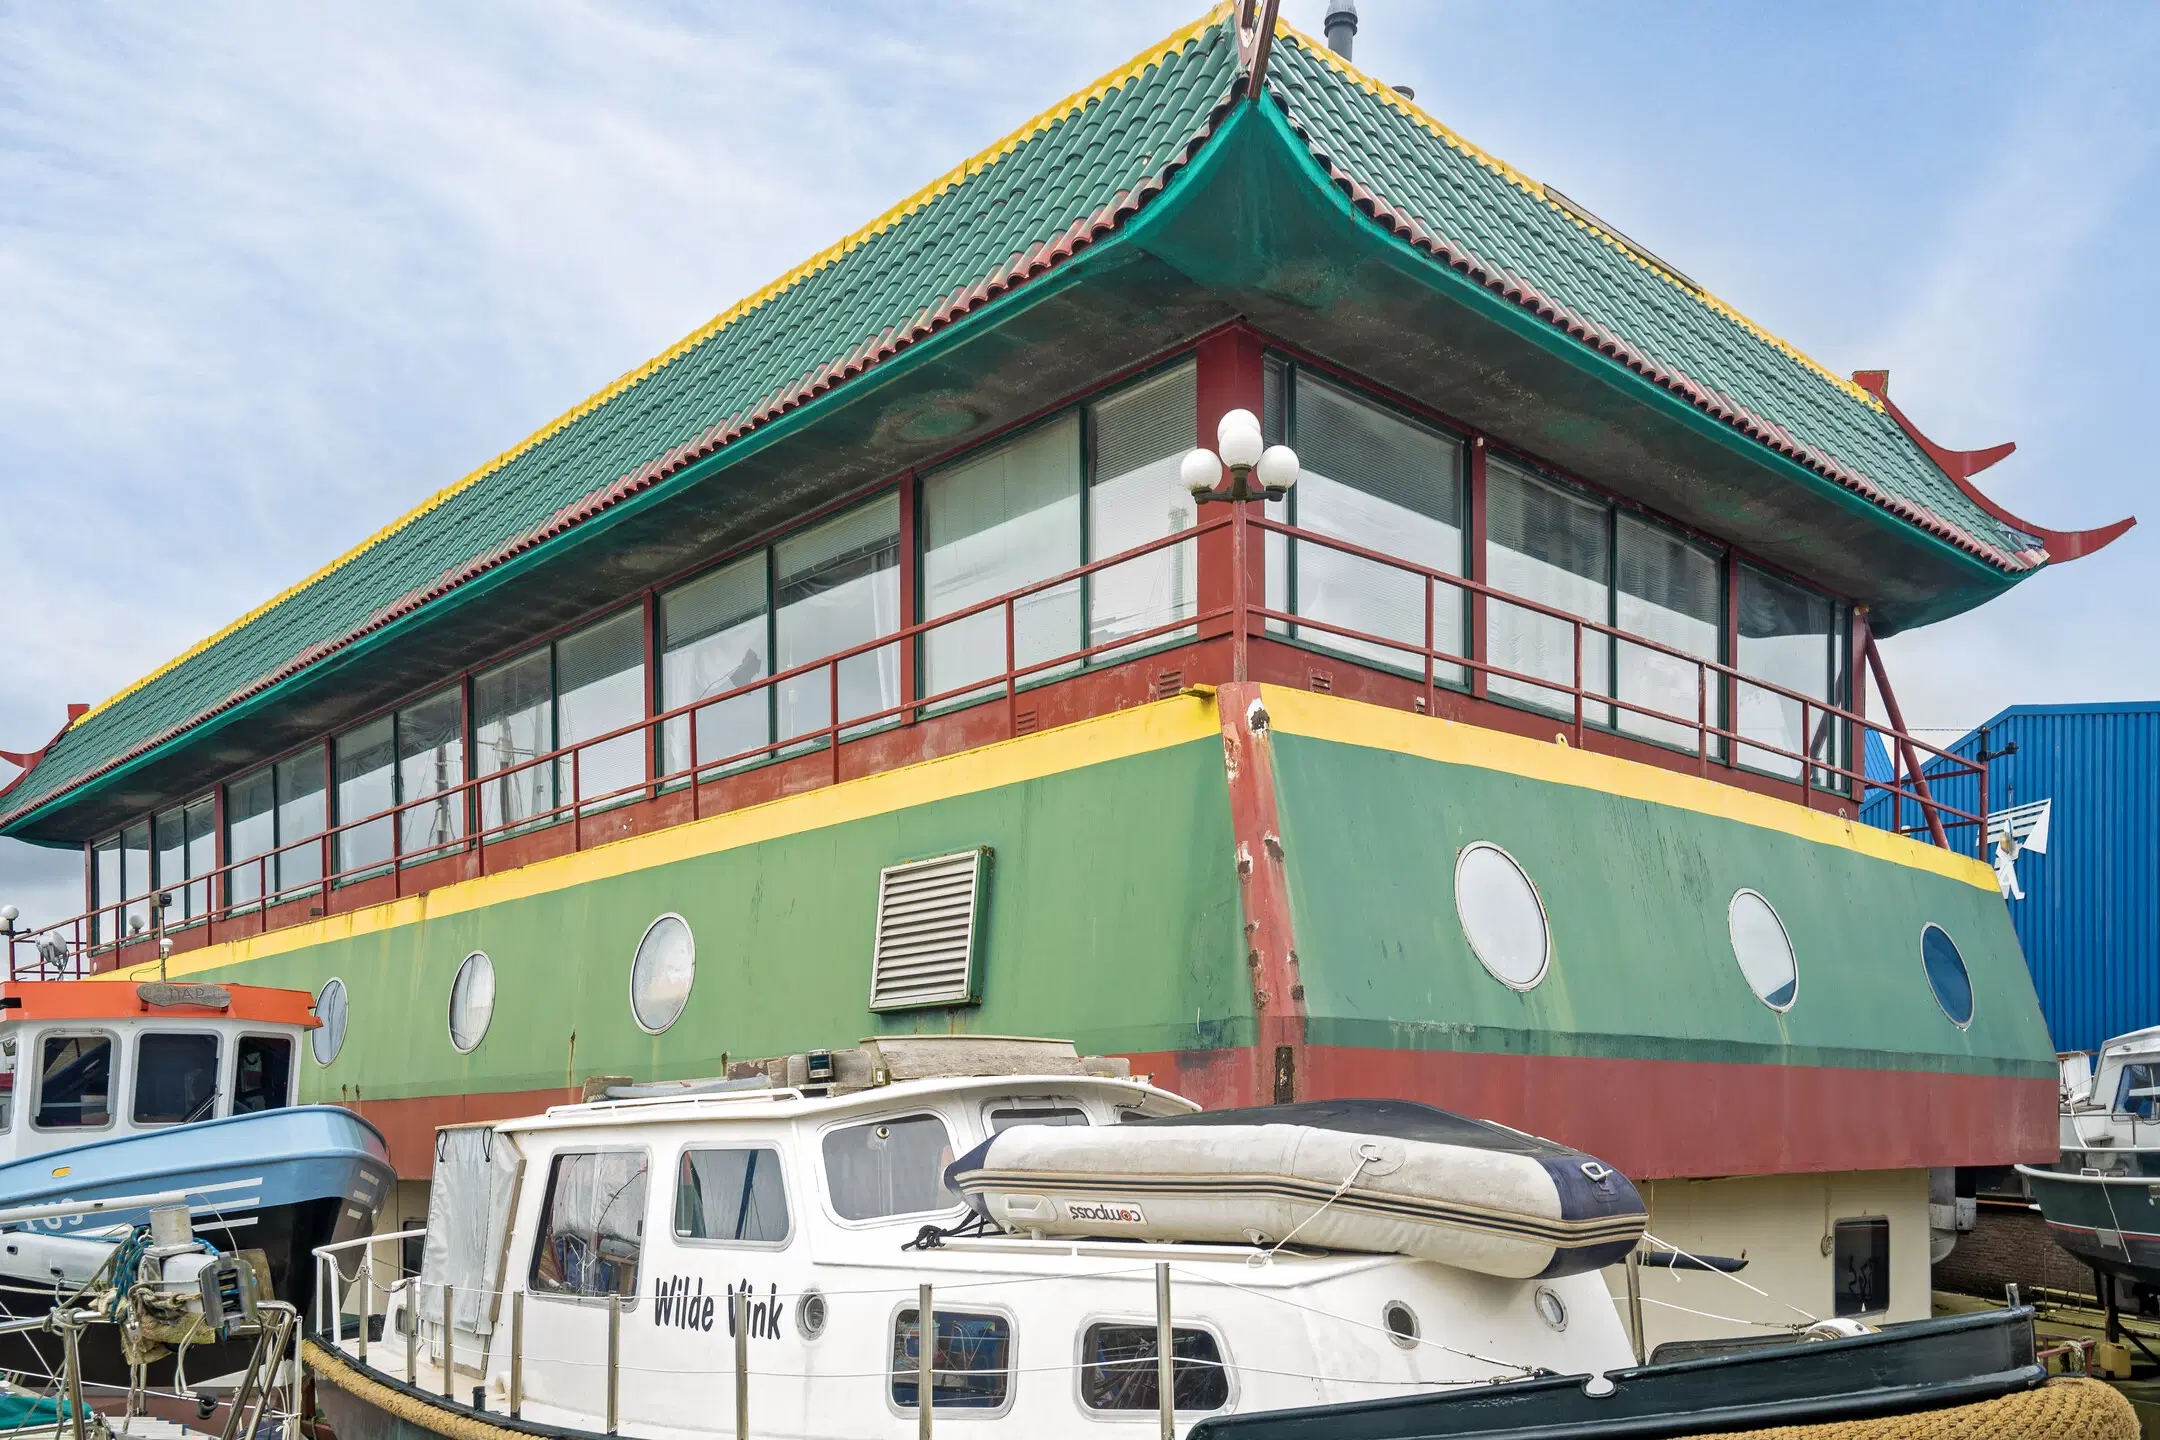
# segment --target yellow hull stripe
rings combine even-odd
[[[181,975],[262,959],[480,909],[685,860],[1060,774],[1220,735],[1213,700],[1183,696],[861,778],[438,888],[421,894],[174,956],[167,973]],[[126,979],[156,978],[155,961],[121,972]]]
[[[1126,85],[1221,22],[1228,10],[1228,3],[1215,6],[1205,16],[1137,54],[1130,61],[1035,116],[1022,126],[904,199],[873,220],[735,304],[657,356],[626,373],[464,477],[443,488],[342,555],[95,706],[70,724],[79,724],[126,698],[408,527],[413,522],[647,378],[740,319],[904,219],[1070,115]]]
[[[1844,818],[1713,780],[1490,729],[1287,688],[1260,687],[1275,730],[1442,762],[1471,766],[1672,807],[1788,834],[1811,842],[1841,847],[1863,856],[1933,873],[1992,891],[1999,887],[1994,871],[1983,862]]]

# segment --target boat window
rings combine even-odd
[[[16,1059],[17,1041],[10,1037],[0,1042],[0,1133],[4,1133],[11,1128],[14,1090],[16,1075]]]
[[[2156,1086],[2153,1066],[2145,1063],[2125,1064],[2121,1071],[2113,1110],[2148,1120],[2160,1119],[2160,1086]]]
[[[1952,1022],[1962,1028],[1970,1024],[1974,1011],[1974,996],[1969,974],[1956,945],[1940,926],[1929,924],[1922,933],[1922,960],[1927,979],[1941,1009]]]
[[[541,1293],[582,1297],[636,1296],[647,1190],[647,1158],[643,1152],[560,1153],[552,1160],[529,1277],[530,1288]]]
[[[1783,1012],[1791,1007],[1796,997],[1797,979],[1796,959],[1790,938],[1773,906],[1755,890],[1743,889],[1735,892],[1728,906],[1728,932],[1735,957],[1748,985],[1768,1007]]]
[[[286,1037],[242,1036],[238,1042],[232,1114],[259,1113],[291,1105],[294,1043]]]
[[[933,1308],[935,1336],[931,1358],[933,1408],[998,1409],[1007,1402],[1011,1373],[1011,1325],[1002,1315],[944,1311]],[[910,1307],[896,1316],[892,1357],[891,1399],[898,1406],[912,1409],[919,1405],[920,1328],[919,1311]]]
[[[675,1209],[675,1234],[686,1239],[760,1244],[782,1244],[791,1233],[786,1191],[777,1151],[770,1148],[684,1150],[680,1160]]]
[[[1018,1105],[993,1108],[988,1113],[988,1127],[992,1135],[1021,1125],[1088,1126],[1091,1122],[1085,1111],[1076,1105]]]
[[[215,1033],[144,1033],[137,1041],[132,1120],[139,1125],[187,1123],[212,1118],[216,1109],[219,1048]]]
[[[1459,856],[1455,876],[1456,902],[1460,923],[1476,957],[1493,976],[1514,989],[1527,990],[1537,985],[1546,972],[1551,947],[1546,917],[1533,884],[1509,854],[1490,842],[1479,841],[1465,847]]]
[[[946,1124],[939,1116],[926,1114],[878,1120],[834,1129],[824,1136],[822,1146],[827,1186],[834,1209],[846,1220],[864,1220],[945,1210],[959,1198],[944,1185],[944,1170],[955,1158]]]
[[[488,1029],[495,999],[495,977],[492,962],[484,952],[476,951],[466,957],[455,974],[449,997],[448,1032],[453,1047],[460,1053],[468,1053],[478,1046]]]
[[[96,1034],[48,1035],[44,1037],[40,1059],[38,1106],[33,1125],[40,1129],[94,1128],[109,1125],[113,1038]]]
[[[1890,1226],[1887,1216],[1837,1220],[1833,1230],[1834,1285],[1834,1314],[1840,1317],[1885,1312],[1890,1304]]]
[[[663,1033],[678,1019],[686,1005],[694,981],[695,969],[695,937],[683,917],[670,913],[656,918],[642,937],[634,954],[630,982],[630,1001],[634,1020],[641,1029],[653,1034]]]
[[[341,980],[333,978],[325,982],[312,1007],[320,1023],[310,1036],[311,1051],[318,1065],[329,1066],[341,1051],[347,1023],[347,994]]]
[[[1081,1397],[1087,1409],[1102,1411],[1156,1411],[1159,1407],[1157,1332],[1153,1325],[1100,1323],[1088,1326],[1082,1338]],[[1229,1401],[1228,1376],[1214,1334],[1200,1328],[1173,1328],[1173,1394],[1177,1411],[1211,1411],[1223,1408]]]

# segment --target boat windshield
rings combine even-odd
[[[2130,1114],[2146,1120],[2160,1119],[2160,1082],[2156,1082],[2155,1072],[2160,1066],[2142,1062],[2125,1064],[2120,1071],[2115,1107],[2115,1112]]]

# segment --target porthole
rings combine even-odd
[[[822,1333],[827,1321],[828,1309],[825,1297],[817,1289],[808,1289],[800,1296],[796,1308],[796,1317],[799,1333],[806,1339],[813,1339]]]
[[[1924,928],[1922,938],[1922,960],[1927,979],[1935,998],[1946,1016],[1962,1029],[1970,1024],[1974,1011],[1974,997],[1969,974],[1958,948],[1943,928],[1931,923]]]
[[[453,1047],[461,1053],[471,1052],[481,1041],[490,1025],[495,996],[495,978],[492,963],[485,953],[476,951],[468,955],[459,967],[451,987],[448,1012],[449,1034]]]
[[[333,978],[325,982],[314,1003],[314,1012],[320,1023],[310,1036],[310,1049],[317,1064],[326,1067],[334,1061],[342,1048],[347,1026],[347,999],[346,990],[341,980]]]
[[[1512,988],[1528,991],[1541,981],[1548,966],[1550,949],[1547,919],[1535,887],[1514,858],[1495,844],[1481,841],[1465,847],[1458,857],[1455,878],[1458,918],[1474,953],[1489,973]]]
[[[1415,1349],[1419,1343],[1420,1327],[1414,1311],[1406,1303],[1399,1301],[1390,1301],[1383,1308],[1383,1324],[1392,1342],[1403,1349]]]
[[[663,1033],[678,1019],[686,1004],[694,980],[695,956],[694,938],[689,926],[679,915],[665,914],[655,920],[644,934],[635,953],[630,980],[630,1003],[636,1023],[649,1034]]]
[[[1567,1329],[1568,1315],[1566,1305],[1557,1292],[1548,1286],[1538,1286],[1533,1298],[1534,1307],[1540,1319],[1551,1329],[1557,1332]]]
[[[1743,888],[1734,894],[1728,908],[1729,939],[1737,962],[1748,985],[1767,1006],[1781,1012],[1789,1009],[1795,1001],[1797,986],[1796,958],[1789,936],[1773,906],[1758,892]]]

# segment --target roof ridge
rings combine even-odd
[[[1321,42],[1297,29],[1286,19],[1278,19],[1277,34],[1295,40],[1307,52],[1488,169],[1717,314],[1815,373],[1845,394],[1878,413],[1885,411],[1882,402],[1848,377],[1839,374],[1783,338],[1777,336],[1704,287],[1674,273],[1669,266],[1624,237],[1585,220],[1576,210],[1551,199],[1546,186],[1497,156],[1473,143],[1389,86],[1361,70]]]
[[[446,485],[348,550],[74,718],[61,734],[81,725],[164,676],[388,540],[436,508],[630,389],[740,320],[898,223],[1072,114],[1133,81],[1223,21],[1237,0],[1221,0],[1200,17],[1136,53],[1131,59],[1050,106],[848,234],[734,304],[656,356],[635,367],[451,484]]]

